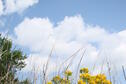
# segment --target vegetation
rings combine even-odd
[[[103,74],[93,75],[89,74],[88,68],[84,68],[80,69],[80,77],[77,83],[80,84],[110,84],[112,83],[108,80],[107,80],[105,75]],[[72,76],[72,72],[70,70],[66,70],[64,73],[64,77],[63,78],[58,75],[54,77],[53,78],[52,80],[47,82],[47,84],[73,84],[72,81],[71,79],[70,81],[70,76]]]
[[[23,61],[26,57],[27,56],[23,55],[23,53],[19,50],[12,49],[12,44],[11,40],[8,39],[4,37],[0,36],[0,84],[18,84],[19,82],[18,78],[15,78],[15,73],[16,75],[17,70],[21,70],[25,65],[24,61]]]
[[[12,44],[11,40],[8,39],[4,37],[0,36],[0,84],[31,84],[29,80],[27,79],[23,81],[19,81],[19,79],[15,77],[17,71],[23,69],[21,68],[25,67],[24,59],[26,59],[26,58],[25,54],[24,56],[21,50],[12,49]],[[83,68],[81,69],[80,70],[80,75],[78,79],[79,80],[75,80],[71,79],[71,78],[73,74],[70,70],[65,70],[63,74],[60,74],[53,77],[52,80],[43,82],[45,84],[75,84],[75,81],[78,84],[110,84],[112,83],[108,80],[107,79],[105,75],[103,74],[91,75],[89,72],[88,68]],[[33,84],[35,83],[34,81]],[[48,65],[48,62],[47,63]],[[45,74],[46,76],[46,73]]]

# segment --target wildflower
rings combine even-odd
[[[54,77],[55,78],[53,79],[60,80],[60,75],[59,77],[58,75]]]
[[[46,83],[48,84],[52,84],[52,82],[50,81],[48,82]]]
[[[95,80],[96,78],[96,76],[92,76],[91,75],[90,80]]]
[[[66,70],[65,73],[66,76],[71,76],[72,74],[73,73],[69,70]]]
[[[97,83],[101,82],[100,81],[99,77],[98,79],[97,77],[95,81],[97,82],[95,83]]]
[[[78,84],[85,84],[87,83],[83,82],[83,80],[78,80]]]
[[[82,68],[81,70],[80,68],[80,73],[88,73],[89,72],[88,68]]]
[[[110,84],[112,83],[108,80],[104,80],[103,83],[104,84]]]
[[[70,84],[70,80],[68,80],[65,78],[64,77],[61,81],[61,84]]]
[[[100,79],[102,80],[105,80],[106,78],[107,77],[103,74],[99,74],[95,77]]]
[[[80,79],[78,80],[78,84],[112,84],[109,80],[108,81],[106,77],[105,74],[103,74],[91,75],[88,70],[88,68],[82,68],[80,71]],[[66,70],[64,73],[64,74],[63,78],[58,75],[54,77],[53,78],[52,82],[50,81],[46,84],[71,84],[71,80],[69,80],[69,78],[72,74],[73,73],[69,70]]]
[[[53,78],[53,82],[59,82],[61,79],[59,75],[58,75],[54,77]]]
[[[89,84],[95,84],[97,83],[93,80],[91,80],[90,79]]]
[[[85,80],[89,80],[90,78],[90,74],[86,73],[82,73],[84,74],[80,74],[80,78],[84,79]]]

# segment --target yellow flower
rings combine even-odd
[[[103,83],[104,84],[110,84],[112,83],[108,80],[104,80]]]
[[[80,71],[80,78],[77,82],[79,83],[77,84],[112,84],[109,80],[108,81],[106,77],[105,74],[102,74],[92,75],[89,73],[87,72],[89,72],[88,69],[89,68],[82,68]],[[73,81],[69,80],[69,76],[73,75],[71,74],[73,73],[69,70],[67,70],[64,72],[64,76],[63,77],[65,78],[63,78],[58,75],[54,77],[53,78],[52,82],[50,81],[46,83],[48,84],[54,84],[52,83],[57,84],[71,84],[71,82]]]
[[[65,78],[64,77],[61,81],[61,84],[70,84],[70,80],[68,80]]]
[[[105,80],[106,78],[107,77],[103,74],[99,74],[95,77],[100,79],[102,80]]]
[[[98,78],[96,78],[96,83],[99,83],[100,81],[100,79]]]
[[[60,81],[60,79],[61,79],[59,75],[58,75],[54,77],[53,76],[53,81],[56,82],[56,81]]]
[[[88,68],[82,68],[81,70],[80,68],[80,73],[88,73],[89,72]]]
[[[48,82],[46,83],[48,84],[52,84],[52,82],[50,81]]]
[[[89,84],[95,84],[97,83],[93,80],[91,80],[90,79]]]
[[[70,70],[66,70],[65,73],[65,75],[70,76],[72,75],[72,72]]]
[[[82,73],[81,75],[80,73],[80,78],[88,80],[90,79],[90,74],[86,73]]]
[[[87,83],[83,82],[83,80],[78,80],[78,84],[85,84]]]
[[[92,76],[91,75],[90,80],[95,80],[96,78],[96,76]]]

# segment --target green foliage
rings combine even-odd
[[[2,83],[3,84],[11,84],[13,81],[13,84],[17,83],[19,82],[17,78],[14,77],[15,73],[18,71],[16,70],[20,70],[25,66],[24,59],[27,57],[19,50],[17,50],[13,49],[12,51],[12,44],[11,40],[8,39],[4,37],[0,36],[0,84]]]

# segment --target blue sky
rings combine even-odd
[[[84,49],[87,49],[86,54],[87,55],[85,59],[82,63],[86,65],[83,65],[90,68],[88,69],[92,69],[92,66],[97,59],[97,65],[94,74],[98,73],[101,69],[102,64],[104,59],[107,59],[107,61],[111,61],[112,67],[116,66],[118,72],[120,73],[121,71],[121,66],[126,64],[125,59],[126,61],[126,51],[125,53],[126,47],[126,22],[125,24],[126,16],[126,0],[61,0],[24,0],[0,0],[0,30],[4,35],[7,31],[8,33],[9,38],[11,38],[14,44],[15,45],[20,48],[26,53],[28,58],[25,61],[27,64],[23,71],[27,72],[32,70],[31,64],[35,64],[35,67],[42,67],[43,65],[47,60],[52,47],[55,43],[55,46],[52,59],[50,62],[50,66],[49,71],[54,69],[55,66],[66,59],[67,58],[77,50],[82,47],[84,47]],[[83,49],[75,59],[75,62],[79,61],[80,56],[83,52]],[[120,78],[120,80],[124,81],[122,77],[121,79],[119,74],[116,79]],[[104,69],[106,74],[109,75],[106,71],[106,64],[104,64],[105,68]],[[73,64],[73,66],[69,69],[73,69],[76,65],[77,64]],[[41,68],[38,72],[42,70]],[[85,60],[88,60],[88,61],[85,62]],[[115,73],[115,71],[112,72]]]
[[[11,14],[8,16],[0,17],[1,18],[6,21],[7,19],[6,25],[8,25],[8,20],[10,25],[11,24],[9,27],[11,26],[14,27],[17,23],[21,22],[24,18],[25,17],[49,17],[51,21],[53,21],[55,23],[64,19],[65,16],[71,16],[79,14],[84,18],[84,21],[90,24],[97,25],[99,25],[105,28],[109,31],[113,32],[114,31],[119,31],[125,29],[126,23],[125,25],[126,15],[125,17],[126,13],[125,9],[126,7],[126,1],[124,0],[61,0],[63,1],[55,0],[40,0],[38,4],[31,7],[27,9],[21,14],[16,14],[18,13]]]
[[[65,15],[70,16],[78,14],[81,14],[84,18],[85,21],[90,24],[99,25],[106,28],[111,31],[119,31],[125,28],[126,24],[125,23],[126,16],[125,18],[126,12],[125,10],[126,6],[126,1],[124,0],[61,0],[63,1],[55,0],[52,1],[48,0],[41,0],[39,4],[34,7],[32,11],[32,9],[28,11],[28,15],[32,17],[33,16],[45,17],[49,17],[52,21],[56,21],[56,22],[63,19]],[[40,8],[42,9],[39,9]]]

